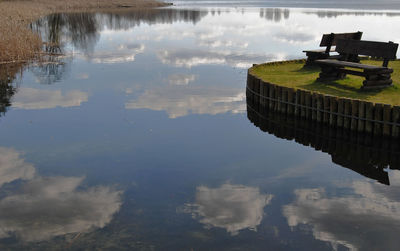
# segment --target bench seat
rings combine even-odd
[[[370,65],[352,62],[335,60],[333,59],[323,59],[319,60],[316,60],[317,65],[318,64],[322,64],[331,65],[337,67],[349,67],[353,68],[362,69],[368,71],[385,72],[392,73],[393,71],[392,69],[387,67]]]

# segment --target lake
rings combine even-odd
[[[53,14],[30,25],[47,41],[48,56],[20,72],[12,69],[2,75],[0,117],[0,249],[61,250],[321,250],[397,250],[400,221],[400,149],[399,142],[346,133],[339,133],[329,128],[316,129],[315,125],[276,114],[265,117],[246,99],[247,69],[254,63],[304,58],[302,50],[317,48],[323,33],[363,31],[364,40],[400,41],[400,11],[376,7],[330,9],[331,5],[307,5],[289,2],[284,6],[270,2],[232,5],[219,2],[222,7],[214,7],[214,2],[180,2],[172,8],[104,13]],[[399,3],[385,1],[393,9]]]

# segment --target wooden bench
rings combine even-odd
[[[392,85],[391,74],[394,70],[388,67],[389,60],[395,60],[398,47],[398,44],[391,42],[383,42],[365,41],[338,39],[336,46],[335,51],[341,54],[342,58],[340,60],[330,59],[324,59],[316,60],[315,63],[321,66],[321,72],[317,80],[321,81],[343,79],[348,74],[361,76],[366,78],[363,83],[363,89],[381,88]],[[382,59],[384,63],[380,66],[370,65],[352,62],[348,62],[348,57],[354,55],[362,55]]]
[[[336,46],[338,39],[348,39],[361,40],[362,34],[362,32],[358,31],[359,32],[347,33],[335,33],[325,34],[323,35],[320,43],[320,47],[326,47],[325,49],[313,50],[306,50],[302,51],[305,52],[307,57],[307,62],[306,60],[305,66],[311,66],[315,65],[313,61],[320,59],[325,59],[335,57],[330,55],[330,51],[331,52],[335,50],[332,50],[332,46]],[[354,61],[356,61],[359,59],[356,57],[354,57]]]

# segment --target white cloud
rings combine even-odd
[[[193,82],[196,78],[196,76],[192,74],[173,74],[168,76],[168,80],[169,84],[174,85],[187,85],[191,82]]]
[[[398,187],[390,187],[375,183],[358,181],[353,183],[351,186],[355,194],[341,197],[329,197],[323,188],[309,189],[300,189],[295,191],[296,200],[292,203],[283,207],[283,213],[287,220],[289,226],[295,227],[301,224],[307,224],[312,226],[313,235],[317,239],[329,242],[335,250],[340,244],[352,250],[398,250],[398,238],[397,234],[400,230],[400,196]]]
[[[82,102],[86,102],[88,99],[88,94],[79,90],[75,90],[69,91],[63,94],[60,90],[49,90],[37,89],[33,88],[21,87],[15,95],[12,100],[12,105],[14,108],[25,109],[46,109],[58,107],[67,107],[80,106]]]
[[[185,212],[192,213],[193,218],[197,219],[208,228],[213,227],[223,228],[232,235],[236,235],[241,229],[250,229],[256,231],[256,227],[260,224],[264,214],[263,208],[269,204],[273,196],[269,194],[261,194],[258,188],[238,185],[225,184],[218,188],[210,188],[203,186],[197,187],[196,198],[196,202],[193,204],[187,204],[186,207]]]
[[[29,180],[27,179],[32,179],[35,173],[35,169],[32,164],[25,162],[25,161],[18,152],[13,149],[2,147],[0,147],[0,188],[3,184],[11,182],[18,179]]]
[[[125,109],[149,109],[159,111],[166,111],[170,118],[175,118],[188,115],[189,114],[210,114],[212,115],[229,112],[236,113],[240,113],[244,112],[246,108],[245,99],[245,94],[242,89],[238,89],[222,87],[189,86],[171,86],[163,87],[147,90],[140,96],[134,100],[128,101],[125,105]]]

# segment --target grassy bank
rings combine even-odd
[[[41,17],[53,13],[68,12],[101,11],[132,8],[134,9],[143,8],[161,7],[168,4],[153,0],[61,0],[57,1],[51,0],[10,0],[8,1],[0,0],[0,65],[5,63],[26,61],[35,58],[41,50],[42,42],[39,36],[31,32],[28,25],[33,21]]]
[[[346,79],[329,82],[317,82],[316,80],[320,71],[319,67],[303,69],[304,61],[295,61],[287,63],[264,64],[255,66],[250,69],[250,72],[268,82],[285,86],[320,92],[321,93],[350,98],[363,100],[367,100],[372,102],[396,105],[400,105],[400,60],[389,62],[389,67],[394,68],[394,73],[392,74],[393,86],[380,90],[360,90],[364,78],[356,76],[347,75]],[[368,64],[381,65],[383,61],[368,60],[364,60],[361,62]]]

